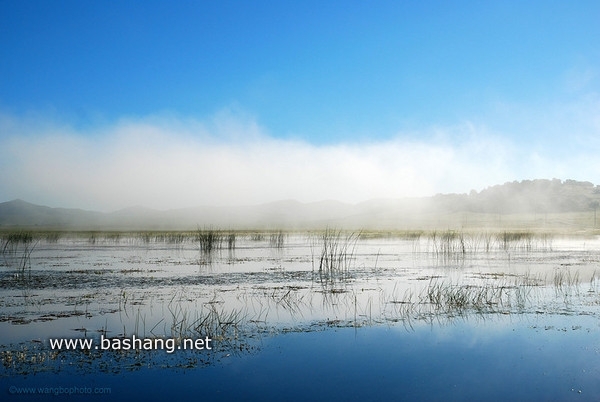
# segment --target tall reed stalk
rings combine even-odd
[[[320,237],[321,245],[321,251],[319,259],[318,272],[322,279],[326,279],[343,278],[347,277],[349,269],[354,259],[354,255],[356,244],[360,234],[351,233],[344,236],[341,231],[327,228]]]

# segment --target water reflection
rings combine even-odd
[[[112,352],[97,358],[77,359],[75,364],[62,366],[62,371],[39,373],[34,376],[0,378],[0,386],[7,390],[10,386],[25,387],[95,384],[110,388],[112,399],[141,398],[157,399],[172,398],[184,399],[201,394],[203,399],[214,400],[248,399],[253,400],[451,400],[596,400],[599,394],[600,352],[597,318],[586,316],[544,316],[529,314],[512,317],[504,315],[454,318],[441,324],[416,323],[409,331],[397,326],[381,326],[358,328],[340,328],[330,331],[307,331],[263,336],[255,341],[256,348],[239,351],[188,354],[182,353],[170,362],[168,354],[145,353],[122,355]]]
[[[17,376],[29,372],[64,372],[69,366],[79,367],[78,372],[105,372],[218,365],[221,359],[260,351],[273,334],[298,333],[349,328],[356,330],[374,326],[390,326],[417,333],[426,325],[438,327],[459,322],[488,322],[505,317],[533,317],[550,322],[557,316],[575,320],[573,327],[584,327],[576,321],[600,315],[600,276],[595,274],[600,251],[590,246],[590,240],[554,241],[527,234],[507,234],[479,237],[451,232],[395,238],[331,231],[318,234],[233,234],[204,229],[188,235],[146,234],[134,240],[123,235],[104,238],[98,233],[87,239],[56,239],[39,242],[28,256],[30,266],[24,271],[7,269],[0,273],[0,332],[3,341],[0,358],[7,376]],[[213,353],[163,353],[102,351],[49,351],[49,337],[124,338],[134,336],[178,339],[212,336],[218,345]]]

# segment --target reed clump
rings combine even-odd
[[[141,241],[142,243],[147,244],[161,243],[175,245],[182,245],[189,241],[193,239],[192,235],[188,232],[174,231],[161,231],[157,232],[149,231],[145,231],[141,232],[134,233],[134,237]],[[119,238],[121,236],[117,237],[117,243]]]
[[[348,276],[349,268],[354,260],[354,256],[357,240],[359,239],[360,233],[343,234],[342,231],[328,228],[320,236],[321,251],[319,256],[318,273],[322,279],[344,278]]]
[[[497,233],[481,232],[466,232],[454,230],[440,231],[431,231],[427,236],[427,240],[428,250],[438,257],[446,259],[463,257],[469,254],[474,254],[483,251],[487,253],[497,251],[519,251],[550,250],[552,247],[552,235],[545,233],[537,234],[533,232],[525,231],[505,231]]]
[[[285,241],[285,233],[281,230],[275,232],[270,234],[269,241],[270,246],[274,248],[280,249],[284,247]]]
[[[15,248],[19,246],[19,245],[32,243],[34,239],[32,232],[26,231],[16,231],[14,232],[9,232],[4,234],[2,238],[2,254],[9,253]]]
[[[226,235],[227,247],[230,251],[235,249],[236,245],[236,236],[235,232],[231,232]]]
[[[262,242],[265,238],[265,237],[264,233],[259,232],[255,232],[250,234],[250,240],[254,242]]]
[[[435,255],[442,257],[448,257],[458,255],[463,255],[467,252],[464,232],[449,230],[448,231],[440,232],[434,231],[430,234],[429,241]]]
[[[232,341],[238,338],[239,334],[246,319],[246,315],[243,311],[234,309],[229,311],[223,309],[219,310],[215,305],[210,303],[205,305],[202,309],[192,312],[179,306],[174,307],[168,306],[171,313],[171,321],[170,336],[177,339],[181,339],[192,336],[208,336],[217,341]]]
[[[223,244],[224,236],[220,231],[210,227],[202,229],[198,228],[196,235],[196,239],[202,252],[209,254],[218,249],[221,249]]]
[[[532,249],[534,236],[532,232],[511,232],[505,231],[496,235],[499,248],[506,251],[513,249],[524,249],[528,251]]]
[[[468,310],[482,311],[485,310],[493,310],[495,306],[502,305],[509,296],[507,287],[503,286],[484,286],[458,285],[440,282],[433,282],[427,289],[425,299],[434,306],[436,310],[441,311],[464,312]]]
[[[35,243],[32,232],[26,231],[7,232],[2,238],[1,252],[5,263],[7,266],[12,267],[22,272],[31,267],[31,255],[35,248],[37,241]]]

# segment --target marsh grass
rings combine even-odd
[[[231,342],[239,339],[240,333],[246,321],[247,315],[241,310],[231,309],[233,310],[218,309],[215,303],[205,303],[201,309],[191,311],[181,305],[173,306],[169,306],[169,310],[171,314],[170,336],[180,341],[185,338],[201,336],[199,337],[209,336],[214,340],[220,342]]]
[[[318,238],[321,247],[318,264],[318,274],[322,281],[332,281],[336,279],[345,279],[349,277],[349,270],[354,260],[354,255],[357,241],[360,237],[360,233],[357,234],[353,232],[348,234],[343,234],[341,230],[327,228]]]
[[[256,242],[260,242],[264,241],[265,237],[265,234],[262,232],[252,232],[249,236],[251,241]]]
[[[179,247],[194,240],[194,236],[193,233],[184,231],[141,231],[132,234],[124,233],[115,233],[110,235],[107,239],[118,244],[121,239],[128,239],[133,238],[145,245],[156,244],[166,244]]]
[[[236,246],[236,233],[234,232],[230,232],[224,237],[226,237],[227,247],[230,251],[234,250]]]
[[[469,311],[484,312],[494,312],[501,306],[508,304],[511,296],[511,290],[516,289],[502,284],[474,285],[461,285],[433,280],[427,288],[424,294],[421,296],[421,300],[429,303],[438,311],[446,313],[455,313],[462,314]]]
[[[281,230],[269,234],[269,243],[272,248],[282,249],[284,247],[285,243],[285,237],[286,237],[285,233]]]
[[[527,231],[505,231],[497,233],[481,232],[467,232],[455,230],[447,230],[445,231],[432,231],[427,234],[427,250],[437,257],[445,261],[456,259],[464,258],[469,255],[474,255],[482,251],[488,253],[496,251],[503,251],[507,252],[516,251],[523,251],[527,252],[536,251],[547,251],[552,250],[552,244],[553,236],[547,233],[535,233]]]
[[[516,250],[520,250],[531,251],[534,247],[534,234],[531,232],[512,232],[504,231],[496,235],[497,244],[500,249],[505,251]]]
[[[556,296],[562,297],[565,304],[571,304],[573,296],[580,296],[581,292],[580,286],[581,282],[579,271],[572,272],[571,270],[559,269],[554,271],[553,282],[555,292]],[[590,281],[590,285],[593,282],[595,273],[594,273]]]
[[[448,230],[449,231],[439,232],[435,231],[431,232],[428,240],[430,244],[429,246],[437,257],[441,257],[445,259],[450,257],[463,255],[467,253],[465,241],[465,236],[463,232]]]
[[[200,250],[204,253],[209,254],[218,249],[221,249],[223,243],[224,237],[221,231],[215,229],[211,227],[202,229],[198,228],[196,234],[196,240],[199,245]]]
[[[426,286],[418,290],[411,288],[402,287],[403,293],[395,286],[393,291],[389,294],[384,295],[384,308],[381,315],[387,321],[396,322],[401,321],[410,329],[414,320],[424,319],[426,320],[456,317],[465,317],[473,315],[524,313],[535,309],[536,296],[542,293],[546,283],[544,279],[526,274],[522,275],[482,274],[473,277],[469,280],[453,281],[438,275],[431,276]]]
[[[535,251],[552,251],[553,236],[548,233],[537,233],[529,231],[504,231],[495,235],[497,248],[504,251],[528,251],[526,252]]]
[[[558,269],[554,271],[553,283],[556,289],[561,289],[569,287],[575,288],[579,287],[581,281],[580,278],[579,271],[572,272],[571,270],[566,270]]]
[[[1,251],[5,265],[18,271],[22,275],[28,268],[31,269],[31,256],[38,242],[33,236],[32,232],[25,231],[6,232],[2,238]]]
[[[14,251],[19,245],[28,244],[32,243],[34,239],[32,232],[26,231],[16,231],[5,233],[2,237],[2,255],[9,254]]]

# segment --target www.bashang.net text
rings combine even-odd
[[[52,350],[119,350],[123,351],[132,350],[163,350],[171,354],[177,350],[212,350],[213,345],[212,340],[208,335],[203,338],[185,338],[181,339],[169,338],[141,338],[134,336],[127,338],[107,338],[102,335],[98,341],[91,338],[75,338],[71,339],[65,338],[53,338],[49,339],[49,343]]]

